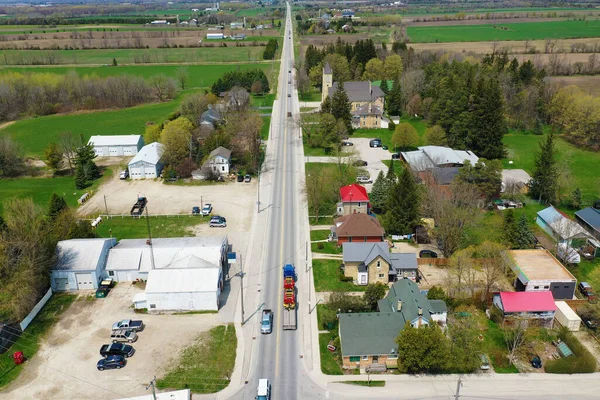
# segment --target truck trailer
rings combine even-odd
[[[581,322],[581,318],[570,307],[565,301],[554,301],[557,308],[555,314],[555,318],[560,324],[562,326],[566,327],[570,331],[579,331]]]

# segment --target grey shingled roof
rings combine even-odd
[[[396,270],[400,269],[404,270],[409,269],[418,269],[417,258],[415,253],[390,253],[390,257],[392,265]]]
[[[224,146],[219,146],[219,147],[215,149],[210,153],[209,158],[210,159],[220,156],[224,158],[229,159],[231,155],[231,150],[228,149],[223,147]]]
[[[352,81],[348,82],[344,82],[343,86],[350,102],[364,102],[373,101],[380,97],[384,97],[385,95],[379,87],[371,85],[369,81]],[[328,95],[332,98],[338,86],[338,82],[334,82],[332,86],[328,91]]]
[[[401,313],[341,313],[339,319],[340,329],[339,327],[342,356],[379,355],[392,354],[397,351],[397,345],[394,341],[406,323]]]
[[[379,255],[385,259],[390,264],[388,245],[384,242],[345,242],[343,245],[343,258],[344,262],[364,262],[367,264]]]

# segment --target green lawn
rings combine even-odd
[[[321,370],[323,374],[330,375],[344,375],[340,366],[339,357],[336,353],[332,353],[326,348],[332,338],[336,336],[334,333],[319,333],[319,342],[321,365]]]
[[[322,93],[321,92],[316,90],[315,88],[308,93],[299,96],[299,100],[303,102],[321,102],[322,97]]]
[[[485,352],[489,357],[492,365],[496,373],[518,373],[517,368],[508,363],[507,354],[507,349],[503,333],[499,325],[492,321],[487,320],[488,328],[484,333],[483,348]]]
[[[338,383],[343,383],[345,384],[361,386],[374,387],[384,387],[386,383],[386,381],[376,380],[372,380],[368,381],[342,381]]]
[[[330,230],[311,230],[310,233],[310,237],[311,241],[328,239],[330,232],[331,234]]]
[[[3,65],[40,64],[32,61],[43,58],[45,54],[52,54],[55,59],[54,64],[64,64],[105,65],[107,69],[119,69],[119,67],[111,67],[114,58],[119,65],[128,64],[177,63],[218,63],[241,62],[261,61],[265,46],[250,46],[238,47],[231,46],[227,47],[176,48],[136,49],[99,49],[77,50],[49,50],[45,51],[35,50],[0,50],[0,59]]]
[[[394,133],[386,128],[381,128],[379,129],[357,129],[351,136],[351,138],[378,138],[382,139],[383,144],[388,146],[390,152],[395,152],[392,143],[392,137]],[[407,122],[415,128],[420,138],[419,146],[425,145],[424,135],[427,125],[425,121],[419,118],[410,118],[402,117],[399,123]]]
[[[315,291],[320,292],[343,291],[352,291],[361,292],[365,290],[367,286],[362,286],[354,285],[353,282],[344,282],[339,279],[343,276],[340,269],[341,260],[332,260],[314,259],[312,264],[314,280]]]
[[[319,147],[317,148],[308,146],[305,142],[303,146],[304,148],[304,156],[323,157],[328,156],[323,148]]]
[[[320,216],[318,220],[314,217],[309,217],[309,224],[312,225],[333,225],[334,221],[334,217],[330,217]]]
[[[28,364],[15,365],[11,357],[14,352],[18,351],[22,351],[27,359],[31,359],[35,355],[39,348],[41,340],[51,328],[58,320],[61,314],[69,308],[77,296],[73,294],[63,293],[54,294],[26,329],[19,339],[18,339],[9,350],[0,356],[0,388],[4,387],[17,378],[21,372]]]
[[[406,29],[412,43],[449,42],[486,41],[501,40],[534,40],[579,38],[600,37],[600,20],[587,20],[585,21],[561,21],[539,22],[523,22],[498,24],[494,29],[494,24],[478,25],[428,26],[426,27],[410,26]]]
[[[311,243],[311,251],[316,253],[335,254],[341,254],[342,252],[342,248],[338,246],[337,245],[336,243],[332,242],[321,242],[317,243]]]
[[[562,161],[566,160],[572,176],[572,186],[569,191],[569,193],[576,188],[579,187],[581,191],[584,204],[590,204],[600,196],[600,174],[598,173],[600,164],[600,153],[583,150],[570,144],[558,136],[555,140],[555,144],[558,154],[558,159]],[[504,168],[524,169],[531,175],[534,168],[534,155],[539,149],[539,141],[545,138],[542,136],[527,134],[513,134],[505,135],[503,140],[508,152],[507,158],[503,160]],[[513,164],[508,164],[508,161],[513,161]]]
[[[10,198],[32,198],[35,204],[46,209],[53,192],[64,197],[68,205],[73,208],[78,206],[77,200],[86,192],[94,192],[104,181],[112,176],[112,170],[106,169],[103,173],[103,177],[95,181],[88,187],[81,190],[76,190],[73,176],[66,176],[51,178],[26,178],[0,179],[0,215],[2,212],[4,202]]]
[[[272,108],[276,95],[275,93],[271,93],[261,96],[252,96],[251,99],[251,105],[254,107],[268,107]],[[262,112],[270,112],[270,110],[265,110]],[[269,64],[264,64],[265,66],[269,66]],[[265,68],[261,68],[265,70],[267,69]]]
[[[271,116],[268,117],[264,116],[266,117],[262,117],[263,121],[263,126],[262,126],[260,135],[262,140],[268,140],[269,136],[269,132],[271,120]]]
[[[97,235],[100,237],[116,237],[118,240],[123,239],[148,238],[147,222],[145,218],[133,218],[126,215],[124,218],[116,217],[109,219],[104,219],[97,229]],[[193,236],[189,229],[197,225],[208,223],[210,217],[190,216],[181,216],[179,217],[150,217],[149,221],[151,229],[151,233],[153,237],[176,237]]]
[[[227,387],[235,364],[237,340],[233,323],[216,327],[200,335],[193,344],[185,348],[181,353],[173,354],[175,366],[170,367],[167,373],[157,380],[157,387],[161,389],[189,389],[194,393],[215,393]]]

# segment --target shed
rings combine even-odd
[[[144,141],[142,135],[96,135],[98,136],[93,136],[89,139],[88,144],[92,145],[96,156],[102,157],[109,156],[133,156],[137,154],[140,149],[144,146]]]
[[[578,223],[566,217],[552,206],[550,206],[537,213],[536,223],[547,233],[553,237],[557,242],[565,242],[569,244],[575,239],[584,239],[590,236]]]
[[[581,319],[571,308],[565,301],[555,301],[556,308],[555,318],[561,325],[565,327],[570,331],[577,331],[580,329]]]
[[[104,269],[109,249],[113,247],[116,243],[116,238],[99,238],[97,239],[76,239],[61,241],[57,243],[57,262],[51,271],[51,286],[53,291],[84,290],[98,289],[98,283],[104,275]]]
[[[143,147],[129,163],[128,165],[129,173],[131,179],[153,179],[159,177],[164,165],[160,160],[165,146],[157,142],[154,142]]]

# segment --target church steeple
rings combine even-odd
[[[333,72],[329,64],[330,63],[326,63],[323,69],[322,80],[322,103],[328,95],[329,91],[329,88],[331,88],[333,84]]]

